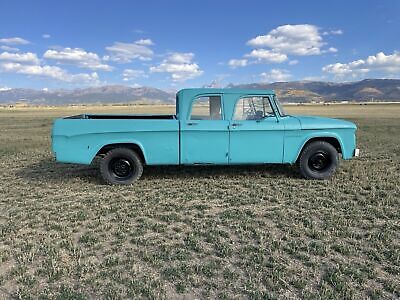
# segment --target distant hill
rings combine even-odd
[[[400,101],[400,80],[394,79],[366,79],[358,82],[339,83],[327,82],[305,81],[282,82],[270,83],[256,83],[235,85],[231,84],[227,87],[234,88],[261,89],[274,89],[282,101],[287,102],[300,102],[323,101]]]
[[[280,99],[284,102],[295,102],[346,101],[400,101],[400,80],[394,79],[368,79],[356,82],[340,83],[308,81],[278,82],[274,83],[229,84],[226,88],[267,89],[272,89],[276,91]],[[133,88],[125,86],[114,85],[71,90],[50,90],[52,91],[17,88],[18,89],[6,89],[0,90],[0,104],[9,104],[20,102],[32,105],[57,105],[80,104],[147,103],[175,103],[175,92],[171,91],[164,91],[156,88],[148,87]]]
[[[11,89],[0,91],[0,104],[9,104],[19,102],[24,102],[28,104],[59,105],[74,104],[121,103],[148,102],[175,103],[175,93],[167,92],[159,89],[148,87],[133,88],[125,86],[113,85],[115,86],[110,86],[94,87],[82,89],[68,90],[54,90],[48,91],[44,90],[22,89]]]

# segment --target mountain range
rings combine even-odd
[[[366,79],[361,81],[340,83],[332,82],[306,81],[278,82],[269,84],[259,83],[235,85],[230,85],[229,87],[237,88],[256,89],[270,89],[275,90],[280,100],[284,102],[301,102],[340,101],[400,101],[400,80],[396,79]]]
[[[225,88],[262,89],[274,89],[282,102],[294,102],[298,103],[330,101],[400,101],[400,80],[394,79],[366,79],[361,81],[341,83],[312,81],[300,81],[267,83],[235,84],[230,84]],[[32,105],[57,105],[80,104],[147,103],[175,103],[175,92],[161,90],[156,88],[148,87],[133,88],[128,86],[110,85],[111,86],[94,87],[71,90],[39,90],[19,88],[13,89],[0,89],[0,104],[11,104],[20,102]]]
[[[148,87],[132,88],[127,86],[111,85],[110,86],[92,87],[83,89],[67,90],[39,90],[18,88],[16,89],[6,89],[0,90],[0,104],[25,103],[32,105],[60,105],[83,104],[97,104],[132,103],[175,103],[175,93],[169,92],[154,88]]]

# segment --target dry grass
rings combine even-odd
[[[335,299],[386,298],[400,298],[400,184],[400,105],[333,105],[289,107],[290,112],[345,117],[359,124],[358,142],[363,154],[361,159],[343,162],[337,174],[332,180],[319,182],[303,180],[292,166],[223,167],[147,167],[142,180],[135,185],[127,187],[103,185],[95,166],[64,165],[55,163],[50,152],[49,130],[53,118],[87,111],[143,113],[147,110],[168,113],[173,112],[173,107],[161,106],[36,109],[0,109],[0,298],[84,299],[89,298],[206,298],[330,298]]]

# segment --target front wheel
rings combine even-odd
[[[337,150],[330,144],[326,142],[322,141],[315,141],[306,146],[303,150],[300,156],[299,161],[300,172],[302,176],[308,179],[317,179],[321,180],[330,178],[335,172],[338,166],[339,162],[339,158]]]
[[[139,156],[133,150],[125,148],[116,148],[109,151],[102,160],[100,164],[100,171],[103,178],[106,183],[111,184],[122,184],[127,185],[132,183],[140,178],[143,172],[143,164]]]

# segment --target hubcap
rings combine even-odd
[[[110,169],[114,176],[120,179],[122,179],[129,178],[133,173],[133,167],[131,163],[126,159],[122,158],[118,158],[113,160],[110,162]]]
[[[329,167],[331,163],[331,160],[329,156],[326,152],[321,151],[314,153],[309,159],[308,164],[312,171],[323,171]]]

